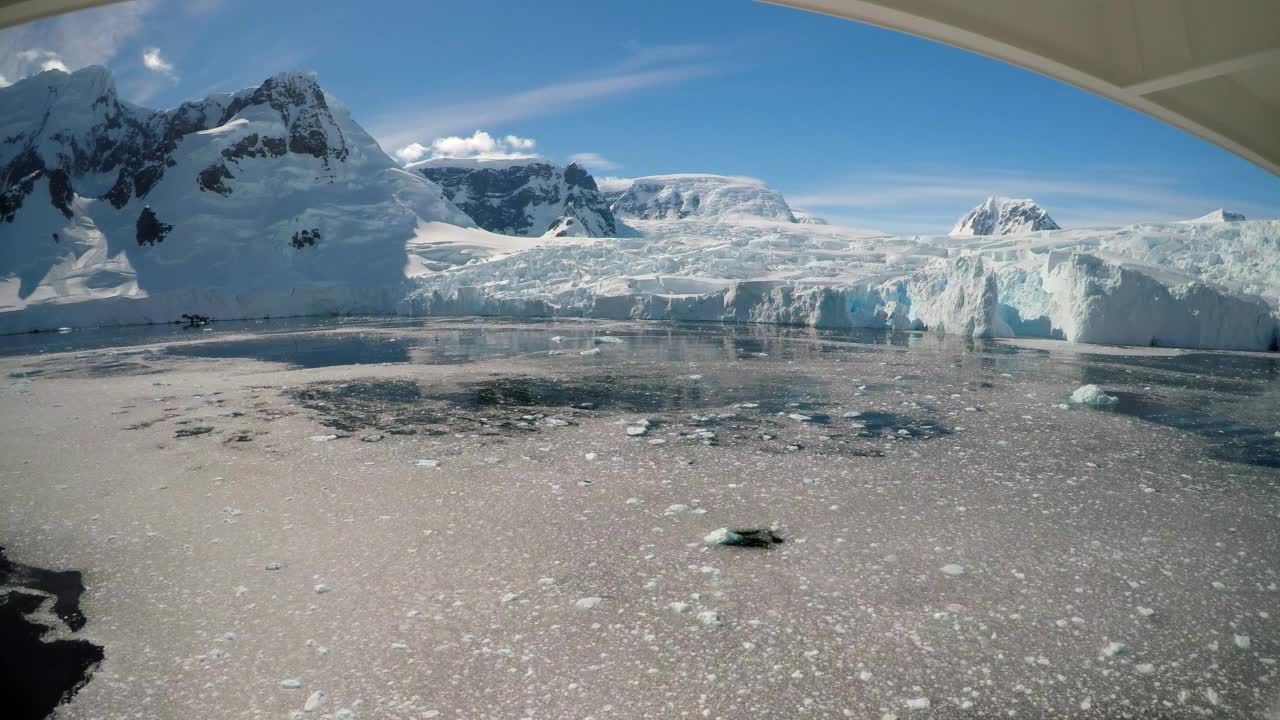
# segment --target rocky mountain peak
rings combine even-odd
[[[958,220],[949,235],[961,236],[1003,235],[1045,230],[1056,230],[1060,228],[1044,209],[1033,200],[1002,197],[989,197]]]

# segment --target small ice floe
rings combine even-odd
[[[708,610],[700,612],[697,616],[697,618],[703,625],[712,626],[710,627],[720,626],[722,622],[720,615],[717,610]]]
[[[588,461],[593,461],[597,459],[598,455],[594,452],[589,452],[584,454],[584,459]]]
[[[782,538],[778,536],[770,529],[738,529],[720,528],[710,533],[703,538],[703,543],[748,547],[767,547],[784,542]]]
[[[625,429],[627,435],[633,437],[639,437],[645,435],[651,427],[651,422],[647,419],[642,419],[627,425],[626,430]]]
[[[557,580],[552,577],[543,577],[538,580],[538,584],[543,587],[551,587],[557,585]]]
[[[265,569],[268,571],[278,571],[283,569],[284,565],[278,562],[273,562],[266,564]]]
[[[1111,641],[1101,651],[1102,655],[1109,657],[1114,657],[1123,653],[1127,650],[1127,645],[1121,642]]]
[[[874,676],[872,672],[868,670],[861,670],[858,676],[860,680],[864,682],[868,682],[872,680]]]
[[[1142,663],[1134,666],[1135,671],[1140,674],[1151,674],[1155,672],[1155,668],[1154,664],[1148,663]]]
[[[699,380],[703,379],[703,375],[701,374],[692,374],[688,376],[688,379],[696,381]]]
[[[1248,650],[1251,646],[1251,640],[1249,636],[1235,634],[1233,639],[1236,648]]]
[[[543,424],[553,427],[564,427],[570,425],[570,421],[555,417],[548,417],[542,419]]]
[[[510,592],[504,595],[501,599],[501,604],[510,604],[524,601],[525,597],[522,593]]]
[[[326,442],[334,440],[339,437],[335,434],[329,434],[327,435],[320,435],[310,436],[308,439],[313,442]]]
[[[624,339],[614,336],[599,336],[591,338],[594,344],[620,344],[624,343]]]
[[[1155,612],[1155,610],[1151,608],[1141,606],[1137,606],[1136,610],[1140,616],[1144,617],[1148,617],[1152,616]]]
[[[907,700],[906,703],[907,708],[911,710],[928,710],[931,705],[930,699],[926,697],[921,697]]]
[[[604,602],[604,598],[599,596],[590,596],[588,597],[581,598],[575,602],[575,607],[579,609],[585,609],[589,610],[599,607]]]
[[[370,443],[374,443],[382,441],[386,437],[382,434],[371,434],[363,437],[360,439],[364,442]]]
[[[332,592],[332,588],[325,584],[321,583],[314,586],[314,592],[317,594],[326,594]]]
[[[290,679],[285,679],[280,682],[280,687],[284,689],[300,689],[302,686],[302,680],[299,678],[288,678]]]
[[[691,606],[688,603],[676,601],[669,604],[668,608],[674,612],[679,613],[687,613]]]
[[[965,574],[966,569],[963,565],[953,563],[942,566],[941,571],[945,574],[951,576],[957,576]]]
[[[592,348],[592,349],[580,351],[578,354],[582,356],[594,356],[602,354],[600,348]]]
[[[559,344],[564,341],[564,336],[554,336],[550,338],[551,342]]]
[[[1108,395],[1098,386],[1094,384],[1090,384],[1079,387],[1069,396],[1072,403],[1098,408],[1114,406],[1118,401],[1117,397]]]
[[[742,402],[734,405],[734,407],[741,409],[755,409],[760,407],[760,403],[750,402]]]
[[[419,459],[412,462],[415,466],[429,468],[436,468],[440,466],[440,461],[433,459]]]
[[[862,413],[857,411],[851,411],[843,414],[842,417],[846,419],[855,419],[861,417]]]
[[[315,691],[307,699],[303,708],[304,712],[314,712],[322,706],[327,696],[321,691]]]
[[[804,415],[800,413],[791,413],[786,416],[794,421],[801,422],[809,422],[814,419],[810,416]]]

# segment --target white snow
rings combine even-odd
[[[750,216],[790,222],[796,221],[783,196],[757,179],[751,178],[704,174],[669,174],[635,178],[629,187],[612,205],[613,212],[620,218],[646,220],[679,219],[693,216],[723,218],[738,216]]]
[[[1030,199],[1017,199],[1005,197],[989,197],[958,221],[951,231],[952,236],[982,236],[1018,234],[1042,230],[1056,230],[1060,229],[1044,209]]]
[[[1243,214],[1220,208],[1216,210],[1194,219],[1182,221],[1188,223],[1211,223],[1234,222],[1243,221],[1247,219]]]
[[[944,574],[952,576],[958,576],[966,573],[966,568],[962,565],[953,563],[942,566],[941,570]]]
[[[742,541],[743,537],[739,534],[732,531],[727,528],[719,528],[704,536],[703,542],[707,544],[734,544]]]
[[[593,609],[598,607],[603,603],[604,598],[597,596],[590,596],[579,599],[575,602],[575,606],[579,609]]]

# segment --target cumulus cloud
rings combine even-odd
[[[9,86],[13,83],[7,79],[7,77],[0,73],[0,88]]]
[[[424,159],[447,158],[498,159],[512,159],[536,157],[533,151],[536,145],[536,140],[512,135],[495,137],[488,132],[477,130],[470,136],[448,136],[436,138],[428,147],[414,141],[394,151],[395,156],[406,164]]]
[[[151,47],[144,50],[142,54],[143,65],[149,70],[172,77],[175,75],[175,68],[173,64],[162,57],[161,52],[159,48]]]
[[[615,170],[621,167],[620,164],[610,160],[598,153],[592,152],[582,152],[570,156],[570,162],[576,163],[590,170],[601,171]]]
[[[144,15],[155,6],[154,0],[136,0],[75,12],[0,31],[0,74],[13,82],[42,71],[54,69],[68,71],[91,65],[103,65],[113,59],[122,45],[140,31]]]

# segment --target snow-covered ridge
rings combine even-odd
[[[612,212],[589,172],[575,162],[563,167],[539,158],[493,160],[467,159],[433,159],[409,165],[406,169],[438,183],[447,197],[472,218],[479,226],[491,231],[516,236],[553,236],[582,235],[594,237],[610,237],[622,234]]]
[[[1244,221],[1247,219],[1243,214],[1230,211],[1220,208],[1200,217],[1194,219],[1182,221],[1188,223],[1211,223],[1234,222]]]
[[[671,174],[635,178],[613,203],[613,212],[620,217],[647,220],[665,220],[698,217],[727,219],[740,216],[747,216],[789,222],[797,221],[781,193],[769,188],[760,180],[752,178],[704,174]]]
[[[950,232],[952,236],[1004,235],[1046,230],[1055,230],[1060,229],[1044,209],[1031,199],[1018,199],[1003,197],[989,197],[959,220]]]

